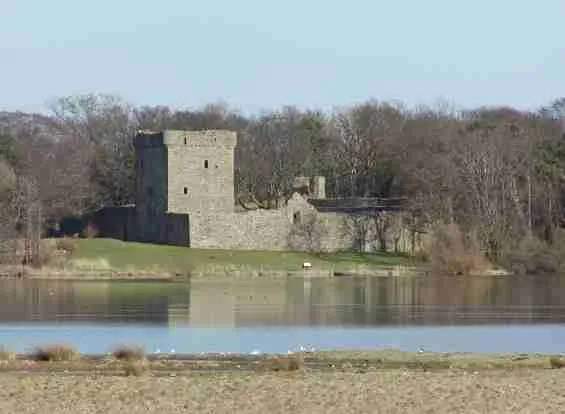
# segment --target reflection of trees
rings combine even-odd
[[[0,293],[0,317],[2,321],[46,321],[83,319],[96,314],[100,309],[106,294],[105,284],[93,285],[85,293],[75,282],[64,282],[58,283],[54,282],[25,280],[21,281],[11,280],[2,281]]]
[[[393,298],[400,308],[399,312],[406,312],[410,309],[414,314],[410,317],[401,319],[412,322],[416,319],[420,322],[425,324],[460,323],[476,323],[526,321],[531,319],[545,317],[560,321],[563,317],[563,310],[557,309],[550,315],[541,308],[545,306],[564,307],[564,298],[550,293],[563,283],[559,278],[552,278],[543,280],[538,278],[504,278],[484,277],[468,278],[428,278],[414,279],[414,285],[405,287],[414,291],[415,297],[421,300],[410,302],[400,300],[400,297]],[[532,282],[540,289],[532,289]],[[395,283],[390,280],[382,283]]]
[[[320,279],[312,281],[310,309],[310,319],[294,320],[295,323],[315,324],[322,320],[329,324],[449,324],[453,323],[468,324],[525,322],[544,319],[558,321],[565,319],[565,298],[558,293],[564,282],[559,278],[496,278],[492,277],[460,278],[372,278],[342,279],[341,281]],[[300,292],[289,292],[289,298],[298,295]],[[294,288],[300,291],[300,285],[296,284]],[[305,302],[301,308],[309,306]],[[326,313],[320,316],[321,311]],[[331,298],[331,304],[327,301]]]
[[[6,280],[1,282],[0,297],[0,320],[5,322],[10,321],[62,321],[122,322],[166,323],[168,319],[168,309],[170,305],[186,303],[187,308],[189,296],[186,288],[177,285],[121,282],[79,282],[69,281],[63,282],[20,280]]]
[[[416,324],[477,324],[493,322],[503,323],[548,318],[555,320],[565,319],[565,299],[557,293],[563,282],[559,279],[507,278],[478,277],[474,278],[457,277],[440,278],[360,278],[308,279],[292,278],[285,281],[271,281],[243,283],[235,282],[222,285],[226,295],[220,302],[213,302],[207,293],[198,304],[198,313],[223,312],[237,325],[365,325]],[[553,311],[549,314],[546,306],[553,306]],[[218,286],[208,285],[208,289],[215,290]],[[193,301],[191,314],[195,311]]]

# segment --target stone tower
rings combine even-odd
[[[136,213],[141,231],[140,236],[142,240],[155,240],[159,238],[160,222],[156,218],[167,213],[203,214],[210,213],[233,212],[235,203],[234,190],[234,150],[237,143],[236,133],[224,130],[181,131],[173,130],[167,130],[160,132],[139,132],[135,140],[136,162]]]

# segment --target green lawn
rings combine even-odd
[[[365,254],[343,252],[332,254],[312,254],[304,252],[287,252],[201,249],[119,241],[110,239],[79,239],[77,248],[71,258],[76,261],[106,261],[112,269],[121,270],[141,270],[158,269],[162,271],[185,273],[192,271],[205,271],[211,269],[247,270],[264,271],[293,271],[300,270],[304,262],[311,262],[314,269],[333,269],[337,271],[349,271],[362,266],[368,268],[380,268],[398,265],[411,265],[411,260],[407,257],[381,253]]]

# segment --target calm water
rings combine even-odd
[[[285,352],[301,347],[320,349],[358,349],[389,348],[451,352],[564,352],[565,342],[565,278],[539,276],[535,277],[415,278],[345,278],[304,280],[290,279],[282,281],[157,283],[153,282],[56,282],[9,280],[0,280],[0,343],[23,353],[36,345],[48,343],[72,343],[85,353],[102,353],[119,344],[140,344],[149,352]]]

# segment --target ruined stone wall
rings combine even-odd
[[[139,241],[184,246],[189,246],[189,217],[185,214],[176,214],[170,213],[159,216],[155,216],[151,218],[151,226],[157,229],[155,238],[149,239],[148,234],[139,228],[139,217],[136,216],[136,209],[133,205],[123,207],[106,207],[99,210],[88,218],[88,223],[94,225],[98,232],[98,237],[111,238],[126,241]]]
[[[289,227],[288,219],[283,214],[281,210],[258,210],[249,212],[210,214],[190,214],[190,247],[203,248],[245,249],[256,250],[285,250],[288,244],[286,234]]]
[[[333,213],[319,213],[302,196],[295,194],[282,209],[268,210],[261,209],[235,213],[205,214],[190,214],[190,246],[197,248],[212,248],[268,250],[323,251],[327,252],[352,250],[369,252],[381,249],[374,219],[367,217],[354,217],[347,214]],[[407,228],[399,226],[392,231],[387,232],[386,243],[387,250],[411,253],[414,246],[417,250],[421,243],[417,240],[412,244],[412,234]]]
[[[248,249],[255,250],[324,250],[331,251],[348,249],[352,244],[347,238],[341,237],[342,228],[340,216],[330,214],[325,216],[313,231],[301,231],[297,229],[299,220],[306,220],[309,215],[319,216],[311,205],[307,203],[305,199],[295,193],[284,208],[273,210],[261,209],[242,212],[210,214],[190,214],[190,247],[202,248]],[[319,232],[317,227],[324,227]]]
[[[159,234],[159,243],[173,245],[188,247],[190,245],[189,220],[189,216],[185,214],[168,213],[158,218]]]
[[[167,147],[168,163],[168,174],[167,211],[173,213],[230,213],[234,211],[235,202],[234,191],[234,148],[236,144],[236,134],[230,131],[215,130],[211,131],[164,131],[164,143]]]
[[[99,210],[87,218],[88,223],[96,228],[99,237],[112,238],[120,240],[135,240],[137,236],[136,234],[135,217],[135,206],[125,206],[123,207],[106,207]]]
[[[202,248],[215,248],[263,250],[288,250],[290,233],[293,221],[292,210],[286,207],[279,209],[260,209],[248,211],[228,213],[220,213],[209,212],[201,214],[190,214],[190,233],[191,247]],[[303,208],[312,207],[301,197],[296,195],[295,200]]]
[[[293,250],[312,251],[330,251],[347,250],[351,248],[351,238],[348,237],[347,230],[344,226],[343,216],[333,213],[320,213],[300,195],[294,194],[288,202],[284,209],[287,211],[287,216],[291,217],[289,228],[287,230],[289,243],[289,247]]]
[[[341,218],[336,215],[323,219],[320,230],[314,229],[312,233],[296,230],[291,217],[287,215],[285,210],[259,210],[247,212],[222,214],[218,215],[190,215],[190,246],[196,248],[208,248],[260,250],[333,251],[350,249],[352,245],[351,238],[343,237],[342,232]]]
[[[148,240],[147,233],[139,230],[134,207],[109,207],[102,209],[94,215],[92,223],[99,229],[101,237],[107,237],[130,241],[141,241],[199,248],[210,248],[256,250],[333,251],[353,250],[370,252],[381,249],[372,219],[333,213],[319,213],[299,195],[295,194],[284,208],[276,210],[267,210],[263,209],[234,213],[210,212],[203,214],[187,214],[169,213],[151,218],[151,226],[157,229],[157,236]],[[412,240],[413,234],[406,228],[401,228],[397,231],[390,233],[387,242],[387,250],[412,253],[412,247],[418,250],[422,242],[419,238]]]

